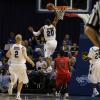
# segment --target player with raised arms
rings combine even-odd
[[[39,36],[42,32],[44,36],[46,42],[44,46],[44,54],[45,58],[49,58],[53,53],[55,50],[57,46],[56,35],[56,25],[59,19],[59,16],[56,12],[56,11],[55,12],[55,16],[53,21],[49,20],[51,19],[46,19],[45,24],[45,25],[40,28],[39,31],[35,32],[31,26],[28,27],[28,30],[32,33],[34,34],[32,35]],[[54,8],[54,10],[56,10],[54,7],[54,5],[52,4],[47,4],[47,8],[50,9]]]

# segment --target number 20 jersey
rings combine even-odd
[[[56,38],[56,32],[55,25],[54,27],[51,23],[51,25],[47,26],[49,25],[44,25],[43,28],[44,33],[44,37],[46,41],[53,40],[57,39]]]
[[[26,48],[20,44],[15,44],[10,48],[11,56],[10,58],[11,64],[22,64],[26,63],[26,59],[24,57],[22,52],[22,48]]]

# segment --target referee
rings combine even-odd
[[[99,47],[100,49],[100,0],[97,0],[96,4],[95,4],[91,14],[90,15],[88,22],[86,24],[85,28],[85,32],[88,37],[92,42],[94,45]]]

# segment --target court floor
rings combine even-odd
[[[94,97],[93,99],[93,97],[79,96],[71,96],[65,99],[64,99],[60,97],[56,97],[52,95],[48,96],[43,94],[23,94],[22,96],[21,94],[22,100],[100,100],[100,97]],[[9,96],[5,94],[0,94],[0,100],[16,100],[16,99],[15,95],[11,96]]]

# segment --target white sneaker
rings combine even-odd
[[[8,93],[10,95],[12,95],[13,86],[10,82],[9,84]]]
[[[57,90],[55,94],[56,96],[60,96],[60,93],[57,93]]]
[[[17,95],[16,100],[21,100],[21,98],[22,97],[18,96]]]
[[[92,97],[96,97],[95,96],[99,95],[99,93],[96,89],[95,91],[93,91]]]
[[[69,94],[67,93],[64,94],[65,97],[69,97]]]

